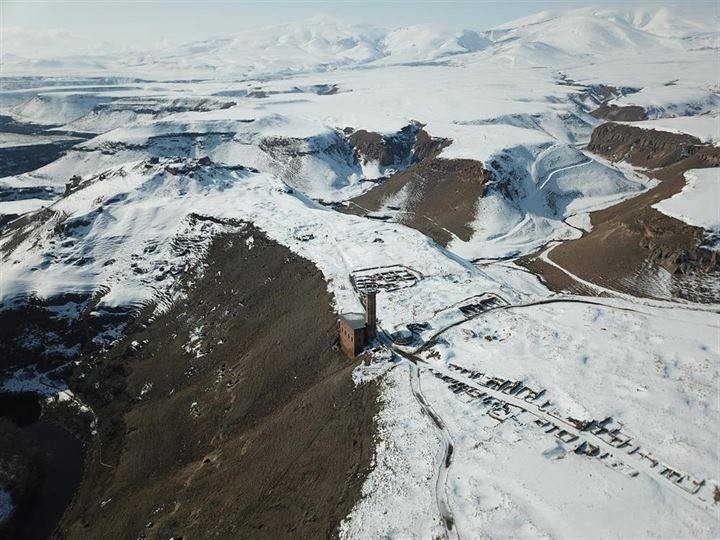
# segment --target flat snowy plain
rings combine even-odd
[[[686,132],[716,143],[718,94],[716,28],[668,9],[584,10],[545,13],[483,33],[446,33],[426,28],[388,30],[339,24],[281,27],[159,54],[140,65],[114,56],[95,63],[81,57],[56,62],[53,75],[88,77],[123,75],[115,84],[23,87],[22,82],[4,98],[5,114],[24,121],[98,134],[41,169],[0,180],[2,191],[37,186],[55,192],[55,199],[0,202],[0,213],[33,213],[42,203],[55,213],[49,221],[27,227],[27,238],[12,247],[0,273],[0,299],[8,305],[28,295],[47,297],[69,291],[104,291],[99,306],[132,306],[171,301],[174,278],[200,259],[217,229],[197,231],[187,222],[190,214],[251,221],[275,240],[314,262],[326,277],[339,313],[361,309],[349,276],[362,269],[402,264],[420,276],[413,285],[378,294],[378,319],[388,333],[412,323],[430,323],[421,338],[434,337],[435,345],[417,353],[417,364],[398,356],[357,367],[356,380],[381,377],[381,409],[375,461],[358,504],[340,527],[341,537],[576,538],[717,538],[720,534],[720,505],[713,501],[720,478],[720,346],[717,307],[636,299],[606,291],[605,298],[568,297],[552,293],[535,276],[503,258],[529,253],[551,242],[575,238],[590,227],[587,213],[633,196],[654,185],[642,172],[607,162],[582,150],[598,120],[587,114],[595,106],[583,92],[587,85],[602,84],[634,88],[616,104],[647,106],[655,119],[640,123],[656,129]],[[342,214],[317,201],[343,201],[373,188],[369,179],[393,172],[376,163],[352,164],[329,144],[345,126],[392,135],[414,121],[421,122],[431,136],[452,139],[440,157],[473,159],[503,167],[515,196],[492,186],[478,203],[470,241],[455,239],[445,248],[404,225]],[[495,405],[448,387],[451,364],[542,390],[553,416],[583,421],[607,419],[632,438],[632,445],[605,457],[574,452],[575,446],[536,424],[537,416],[525,411],[500,419],[489,415]],[[716,233],[720,227],[716,170],[691,171],[684,192],[656,205],[660,211]],[[499,306],[467,321],[458,308],[487,293],[502,299]],[[277,139],[294,140],[305,153],[293,159],[268,153],[263,145]],[[659,471],[664,467],[705,483],[692,495]],[[4,60],[6,75],[48,74],[34,63]],[[182,237],[196,242],[192,255],[173,249],[173,240]],[[76,174],[88,185],[64,196],[65,183]],[[631,450],[635,445],[661,463],[650,469]],[[59,221],[69,224],[64,240],[54,238]],[[11,238],[0,236],[0,249],[10,249]]]

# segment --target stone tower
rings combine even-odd
[[[368,342],[376,337],[376,290],[372,289],[366,291],[364,299],[365,309],[366,338]]]

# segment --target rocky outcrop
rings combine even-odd
[[[645,120],[647,116],[645,109],[639,106],[620,106],[612,104],[610,105],[604,104],[599,107],[590,113],[595,118],[608,120],[611,121],[638,121]]]
[[[608,102],[621,97],[639,92],[641,88],[622,86],[624,87],[617,87],[612,85],[600,84],[592,84],[587,86],[585,92],[590,100],[599,105],[607,104]],[[578,84],[565,77],[564,80],[574,84]]]
[[[601,125],[594,130],[587,148],[591,152],[601,155],[613,161],[625,161],[637,166],[649,168],[664,167],[680,161],[697,152],[700,148],[705,147],[699,139],[690,135],[674,133],[618,124],[610,122]]]
[[[422,124],[413,122],[396,134],[386,135],[361,129],[357,131],[347,127],[344,131],[359,158],[365,162],[378,162],[381,167],[396,167],[405,168],[410,165],[422,161],[439,150],[449,142],[444,139],[432,138],[423,128]]]
[[[455,236],[467,242],[473,234],[472,223],[476,216],[475,210],[478,199],[483,196],[487,184],[491,178],[490,172],[484,168],[482,162],[466,159],[446,159],[434,157],[426,159],[404,171],[395,175],[370,191],[351,200],[349,210],[354,213],[365,214],[378,211],[387,212],[397,221],[421,231],[442,245],[447,245]]]
[[[597,84],[586,86],[584,93],[584,101],[598,106],[589,113],[594,117],[611,121],[637,121],[647,119],[647,114],[644,108],[639,106],[623,106],[609,103],[612,101],[624,96],[636,93],[641,89],[630,87],[616,87],[611,85]]]

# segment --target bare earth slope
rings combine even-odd
[[[373,421],[376,390],[373,383],[354,388],[351,378],[352,365],[334,347],[336,320],[324,280],[316,268],[248,225],[243,231],[215,238],[204,275],[190,290],[187,298],[146,326],[147,316],[141,317],[124,341],[76,376],[71,386],[92,406],[99,418],[99,435],[91,439],[84,481],[60,525],[60,533],[70,538],[171,537],[201,538],[214,537],[257,538],[328,537],[354,504],[373,453]]]
[[[636,106],[620,106],[612,104],[604,104],[590,113],[594,118],[603,119],[611,121],[636,121],[646,119],[646,112],[642,107]]]
[[[648,175],[661,181],[656,187],[639,196],[608,208],[591,214],[593,230],[578,240],[563,243],[554,248],[549,256],[555,262],[581,278],[610,288],[643,296],[656,295],[654,281],[661,268],[671,275],[671,295],[696,301],[717,302],[717,293],[711,285],[703,286],[706,277],[716,276],[719,270],[716,253],[702,247],[704,233],[702,228],[691,226],[653,209],[652,205],[679,192],[685,184],[683,173],[690,169],[720,166],[720,148],[702,144],[696,137],[610,123],[599,126],[594,132],[587,150],[604,156],[613,161],[626,161],[634,165],[649,168]],[[558,275],[558,270],[548,271],[548,265],[541,260],[530,258],[529,266],[541,272],[550,285],[556,288],[567,288],[567,277]]]
[[[387,181],[364,194],[351,200],[349,210],[354,213],[364,214],[388,208],[392,212],[397,211],[395,220],[420,231],[432,238],[441,245],[445,246],[456,236],[468,242],[473,232],[471,224],[475,218],[476,201],[483,195],[486,183],[490,180],[490,174],[480,162],[467,159],[446,159],[434,157],[426,159],[404,171],[393,176]]]

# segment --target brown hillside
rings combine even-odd
[[[374,452],[373,438],[377,388],[371,383],[355,388],[350,376],[354,366],[336,349],[336,318],[324,279],[316,267],[247,225],[244,231],[215,238],[203,277],[188,292],[188,297],[152,322],[144,315],[127,338],[107,354],[77,368],[71,387],[99,414],[99,434],[90,441],[85,478],[61,524],[60,533],[69,538],[328,538],[360,496],[360,488]],[[251,250],[245,242],[250,235],[255,239]]]

